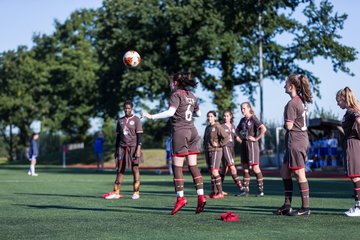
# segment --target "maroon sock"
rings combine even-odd
[[[243,180],[246,193],[247,192],[251,191],[250,190],[249,188],[250,182],[250,173],[248,172],[244,172],[243,176]]]
[[[359,201],[360,200],[359,196],[360,198],[360,181],[358,181],[354,183],[354,193],[355,201]]]
[[[263,177],[262,172],[258,172],[260,173],[256,173],[256,177],[258,185],[258,192],[263,192]]]
[[[216,175],[218,176],[214,176],[215,180],[215,182],[216,188],[218,193],[221,194],[222,192],[222,184],[220,175]]]
[[[217,194],[218,193],[215,182],[215,179],[212,175],[211,177],[212,191],[212,193]]]
[[[183,191],[184,189],[184,179],[182,169],[182,167],[177,166],[173,165],[174,175],[174,182],[175,190],[176,192]]]
[[[305,182],[301,182],[299,183],[299,187],[301,194],[302,204],[302,208],[309,208],[309,186],[307,181]]]
[[[203,189],[203,182],[201,174],[197,166],[190,166],[188,167],[191,174],[193,178],[193,182],[195,186],[196,190]]]
[[[232,174],[232,177],[235,183],[238,187],[240,190],[242,188],[242,184],[240,179],[237,174]]]
[[[291,205],[292,200],[293,188],[293,184],[292,179],[283,179],[284,188],[284,192],[285,196],[284,205]]]

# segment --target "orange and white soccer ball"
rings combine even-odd
[[[123,61],[126,66],[130,68],[133,68],[139,65],[141,61],[141,57],[140,57],[139,53],[133,50],[130,50],[126,52],[123,57]]]

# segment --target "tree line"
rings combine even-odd
[[[320,79],[311,72],[301,67],[301,62],[313,62],[315,58],[322,57],[331,61],[334,71],[341,71],[353,75],[346,64],[355,60],[357,53],[355,49],[340,43],[341,37],[340,32],[348,15],[336,13],[330,1],[294,0],[245,0],[241,1],[225,0],[104,0],[101,8],[76,10],[63,22],[55,21],[55,28],[52,34],[34,34],[33,39],[33,47],[18,46],[17,50],[11,50],[0,53],[0,131],[8,151],[9,158],[13,159],[14,150],[24,148],[27,144],[31,133],[30,124],[35,120],[42,121],[42,129],[50,133],[61,132],[70,141],[81,141],[85,139],[90,126],[89,119],[100,116],[105,122],[113,121],[117,118],[125,100],[130,99],[139,107],[148,111],[167,108],[168,86],[168,74],[180,71],[190,71],[204,90],[212,92],[212,100],[218,109],[234,109],[235,104],[233,100],[236,87],[240,87],[242,93],[254,101],[252,96],[259,83],[258,44],[260,37],[263,45],[263,74],[266,81],[282,81],[291,73],[302,73],[308,76],[314,92],[320,97],[319,85]],[[122,62],[122,55],[129,49],[137,50],[143,58],[140,66],[134,69],[127,69]],[[145,127],[153,131],[146,139],[156,141],[163,133],[166,122],[145,122]],[[285,36],[290,39],[288,43],[280,43],[278,39]],[[146,105],[150,102],[157,102],[155,109],[151,109]],[[219,71],[220,77],[212,74],[213,70]],[[19,131],[14,138],[14,128]],[[299,12],[303,20],[299,21]],[[258,31],[261,23],[262,32]]]

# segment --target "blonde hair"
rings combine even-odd
[[[344,89],[341,89],[337,92],[336,97],[336,98],[340,98],[345,101],[346,107],[347,108],[351,108],[355,110],[356,112],[360,113],[360,107],[359,103],[355,97],[354,93],[353,92],[349,87],[345,87]]]
[[[249,108],[250,109],[250,113],[253,114],[254,114],[254,111],[251,104],[249,103],[251,102],[244,102],[242,103],[241,104],[241,109],[242,107],[242,106],[246,104]]]

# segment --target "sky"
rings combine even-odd
[[[20,45],[25,45],[31,48],[32,44],[32,37],[34,33],[50,34],[54,32],[54,19],[64,22],[70,15],[75,10],[83,8],[97,8],[102,6],[102,0],[0,0],[0,52],[16,49]],[[337,73],[333,72],[332,66],[330,60],[317,59],[314,64],[304,64],[305,67],[319,77],[322,82],[320,86],[321,99],[315,97],[314,100],[317,105],[326,111],[330,111],[337,115],[340,120],[344,113],[336,104],[335,95],[338,90],[346,86],[352,88],[359,100],[360,97],[360,60],[358,59],[354,62],[347,65],[355,75],[354,78],[341,72]],[[360,33],[359,29],[360,17],[359,11],[360,7],[360,0],[331,0],[334,6],[334,10],[340,14],[344,13],[348,14],[348,18],[345,22],[344,29],[339,32],[342,37],[340,43],[353,47],[360,52]],[[283,83],[281,84],[265,79],[263,88],[264,94],[264,121],[269,122],[282,123],[283,108],[290,99],[288,95],[284,93]],[[203,115],[194,122],[199,129],[199,133],[202,133],[204,128],[203,124],[206,120],[206,113],[210,110],[216,110],[215,106],[211,103],[211,93],[207,92],[203,92],[199,89],[196,93],[206,101],[200,107]],[[249,100],[244,96],[239,93],[234,102],[238,104]],[[235,123],[239,121],[242,116],[239,108],[234,111]],[[255,95],[256,102],[254,107],[256,114],[259,114],[259,96]],[[102,121],[92,121],[93,125],[93,130],[98,130]],[[315,103],[309,107],[310,112],[314,110]]]

